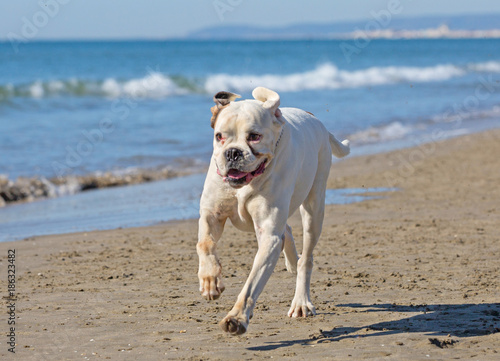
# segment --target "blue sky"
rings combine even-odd
[[[118,38],[160,38],[181,36],[191,31],[208,26],[242,24],[269,26],[279,26],[301,22],[329,22],[368,19],[371,11],[387,9],[389,3],[394,1],[400,3],[403,10],[398,16],[402,17],[422,15],[486,13],[500,13],[500,0],[371,0],[339,0],[333,1],[319,0],[145,0],[17,0],[3,2],[0,14],[0,39],[6,39],[13,34],[23,35],[23,31],[30,35],[30,39],[73,39],[78,38],[95,39]],[[44,13],[40,13],[43,6],[48,10]]]

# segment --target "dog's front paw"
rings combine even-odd
[[[232,335],[241,335],[245,333],[249,324],[244,319],[233,316],[227,315],[219,324],[223,331],[230,333]]]
[[[215,276],[209,275],[201,271],[198,273],[200,284],[200,291],[203,297],[208,300],[215,300],[219,298],[225,289],[225,287],[222,281],[222,277],[220,271]]]
[[[298,300],[294,299],[292,302],[291,308],[289,309],[288,314],[289,317],[297,318],[298,317],[307,317],[316,315],[316,311],[314,305],[308,300]]]

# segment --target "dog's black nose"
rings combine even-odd
[[[225,156],[227,161],[236,161],[242,158],[243,158],[243,152],[240,150],[236,148],[231,148],[226,151]]]

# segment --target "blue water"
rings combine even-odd
[[[313,112],[338,138],[351,138],[354,153],[384,148],[395,142],[412,145],[408,140],[422,137],[433,129],[455,132],[461,129],[467,132],[483,127],[496,126],[500,110],[500,39],[438,40],[374,40],[348,61],[340,46],[349,41],[294,41],[220,42],[170,41],[112,42],[36,42],[24,44],[16,54],[8,43],[0,43],[0,173],[14,179],[19,176],[40,176],[51,177],[100,171],[163,166],[184,167],[187,162],[204,165],[210,157],[212,132],[209,123],[212,94],[220,90],[232,90],[247,99],[256,85],[267,86],[279,92],[282,106],[295,106]],[[477,92],[483,82],[490,85]]]
[[[252,41],[211,42],[179,41],[65,42],[33,42],[25,44],[15,53],[9,43],[0,43],[0,174],[14,180],[19,176],[48,178],[111,171],[124,175],[128,171],[159,167],[204,169],[210,158],[213,134],[209,124],[213,93],[227,89],[250,99],[252,89],[257,86],[266,86],[280,93],[282,106],[302,108],[315,114],[338,139],[351,139],[352,155],[380,152],[500,126],[500,39],[440,40],[374,40],[348,59],[342,51],[342,46],[354,44],[349,41]],[[67,197],[13,205],[0,209],[0,240],[15,239],[34,235],[153,224],[162,221],[197,217],[203,174],[190,177],[129,187],[86,192]],[[341,199],[342,194],[336,193],[334,197]]]
[[[204,173],[190,176],[143,184],[83,192],[75,195],[23,204],[15,204],[0,209],[0,242],[17,240],[33,236],[110,229],[121,227],[129,227],[148,226],[165,221],[189,219],[193,219],[199,217],[199,202],[205,177]],[[396,190],[392,188],[354,188],[350,189],[327,189],[325,204],[347,204],[380,197],[384,193]]]

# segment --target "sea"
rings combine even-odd
[[[181,171],[188,169],[190,174],[203,173],[210,160],[213,133],[210,124],[212,97],[218,91],[227,90],[251,99],[251,90],[260,85],[279,92],[282,107],[297,107],[314,113],[337,138],[351,140],[352,155],[370,154],[415,145],[420,143],[494,128],[500,126],[500,39],[354,40],[333,40],[225,41],[45,41],[24,43],[14,47],[8,41],[0,44],[0,175],[14,182],[19,177],[44,179],[48,181],[80,175],[113,173],[118,176],[149,169],[164,168]],[[29,210],[15,210],[30,204],[6,205],[0,209],[0,230]],[[172,220],[181,211],[150,222]],[[68,193],[78,193],[80,189],[76,185]],[[194,187],[199,190],[202,182],[196,181]],[[174,187],[172,193],[184,194]]]

